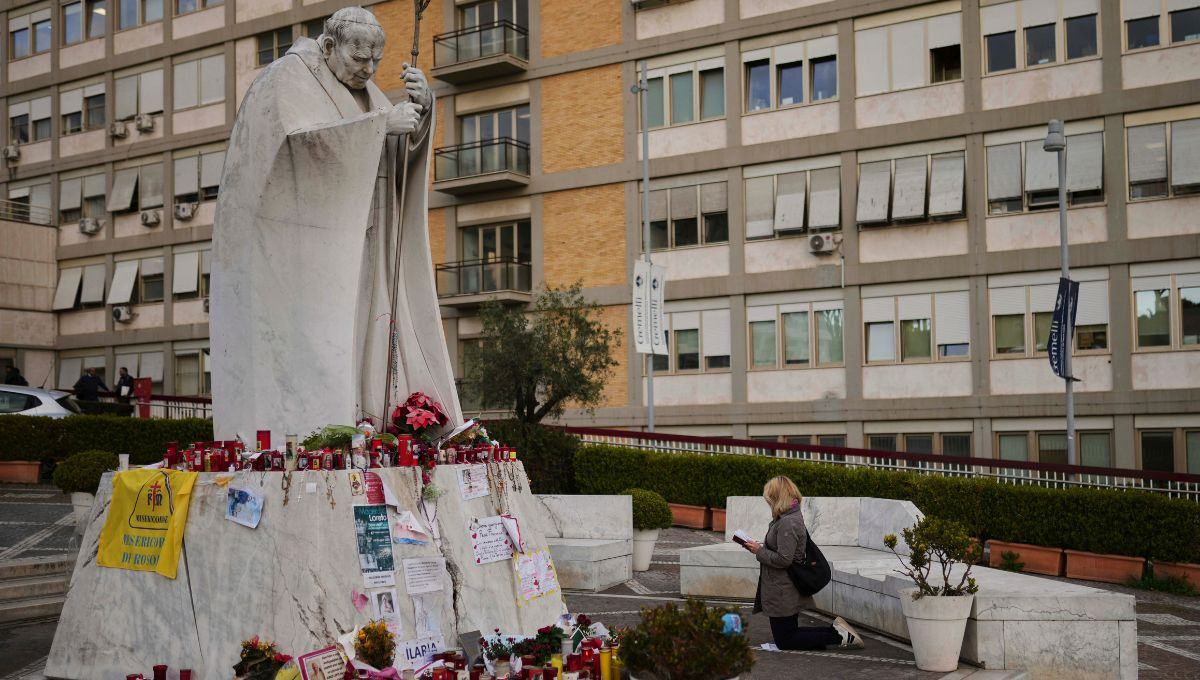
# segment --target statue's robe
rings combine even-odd
[[[392,405],[421,390],[442,404],[454,425],[462,419],[438,307],[428,237],[426,188],[434,125],[432,106],[411,135],[386,135],[390,102],[372,81],[357,97],[328,69],[315,41],[303,38],[255,79],[242,102],[229,142],[214,226],[210,325],[214,429],[217,437],[253,439],[256,430],[269,429],[278,443],[286,433],[304,435],[327,424],[352,424],[359,417],[383,418],[385,396]],[[394,306],[398,361],[394,385],[387,386],[389,336]],[[395,268],[399,267],[398,287],[393,291]]]

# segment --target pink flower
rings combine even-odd
[[[429,411],[422,409],[418,409],[409,413],[406,419],[407,423],[416,430],[421,430],[436,423],[437,419],[435,415]]]

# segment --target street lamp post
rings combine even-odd
[[[1044,141],[1043,150],[1057,153],[1058,175],[1058,203],[1060,234],[1060,256],[1061,278],[1069,280],[1066,171],[1066,140],[1062,121],[1056,119],[1049,121],[1047,135]],[[1069,323],[1060,332],[1060,342],[1064,344],[1062,349],[1066,403],[1066,425],[1067,465],[1077,465],[1074,411],[1072,365],[1073,339]]]
[[[642,129],[642,160],[643,180],[642,191],[643,203],[642,207],[643,221],[643,258],[647,265],[651,264],[650,196],[649,149],[649,128],[648,117],[649,113],[648,82],[648,61],[644,59],[641,63],[639,84],[635,89],[639,92]],[[654,354],[645,355],[647,404],[647,431],[655,432],[654,383]]]

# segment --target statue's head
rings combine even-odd
[[[318,41],[327,65],[340,82],[353,89],[363,89],[375,72],[382,57],[385,38],[383,29],[372,13],[360,7],[348,7],[337,10],[325,23],[324,30]]]

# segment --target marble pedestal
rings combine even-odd
[[[543,530],[554,561],[562,588],[598,592],[632,579],[632,498],[628,496],[568,495],[546,494],[535,496],[545,511],[540,517],[545,521]]]
[[[111,479],[103,480],[78,559],[46,668],[48,678],[91,680],[149,671],[154,664],[193,669],[196,680],[228,680],[243,640],[256,634],[278,642],[282,650],[294,656],[319,649],[372,618],[370,607],[361,613],[353,606],[351,591],[367,592],[358,562],[350,489],[346,470],[294,473],[285,506],[281,473],[235,473],[234,483],[258,490],[266,497],[260,525],[253,530],[225,520],[225,489],[213,483],[218,474],[202,473],[193,492],[177,579],[170,580],[156,574],[99,567],[95,564],[99,535],[111,501]],[[457,646],[457,633],[475,630],[533,634],[566,611],[560,593],[520,603],[512,560],[475,565],[468,522],[507,511],[519,520],[528,550],[548,548],[537,515],[544,510],[530,493],[522,465],[495,464],[490,496],[463,501],[454,465],[437,467],[433,480],[448,492],[437,501],[436,522],[442,545],[394,545],[401,640],[416,638],[413,603],[406,594],[402,559],[443,555],[447,565],[440,592],[432,597],[446,645]],[[415,467],[376,470],[398,499],[401,510],[411,510],[428,531],[419,503],[419,472]]]

